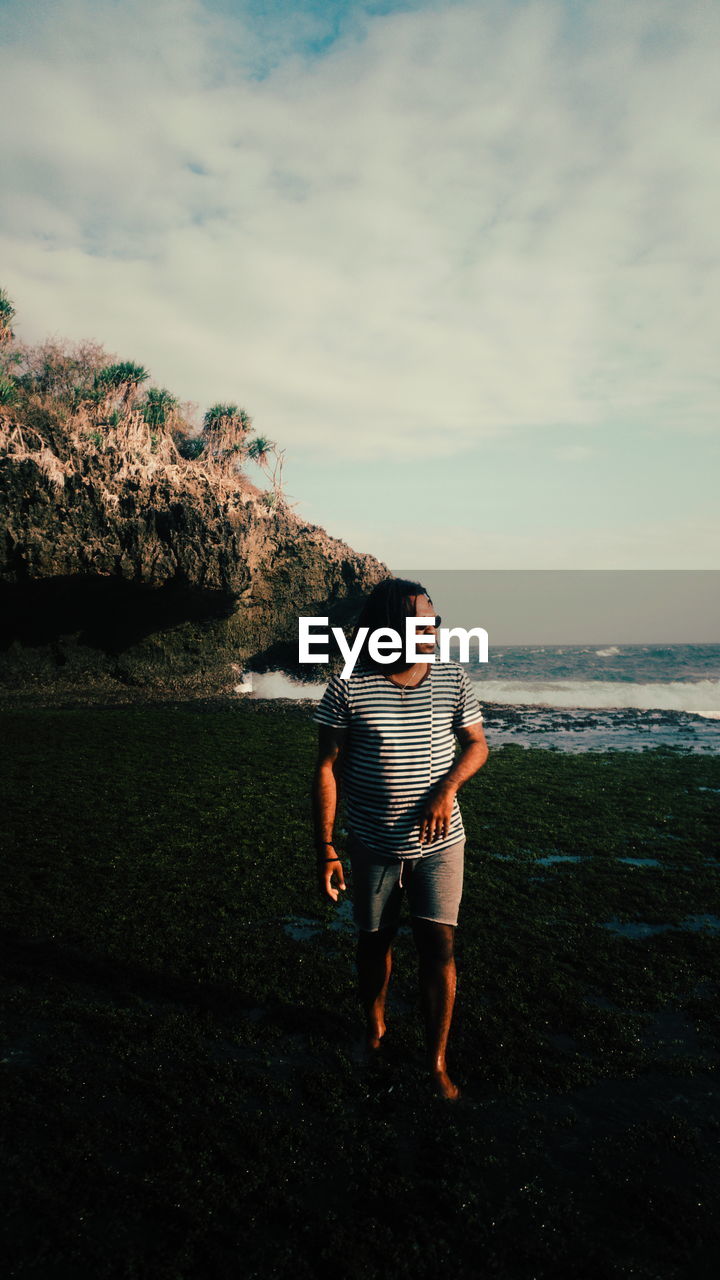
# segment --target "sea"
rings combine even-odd
[[[572,752],[601,751],[640,751],[660,747],[711,753],[720,752],[720,644],[647,645],[600,643],[593,645],[558,645],[490,646],[487,664],[472,660],[465,665],[483,709],[486,738],[491,745],[513,744]],[[236,691],[254,697],[318,700],[327,683],[296,683],[280,672],[248,675]]]
[[[471,663],[466,665],[479,699],[487,713],[488,731],[498,745],[512,742],[527,746],[553,747],[562,751],[639,750],[665,745],[695,752],[720,752],[720,645],[643,645],[601,644],[576,646],[512,646],[490,649],[487,664]]]

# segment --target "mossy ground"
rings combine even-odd
[[[355,989],[353,933],[316,892],[309,829],[309,790],[316,740],[307,708],[256,702],[220,708],[173,706],[7,711],[1,716],[7,744],[2,780],[5,891],[2,898],[4,1124],[6,1138],[3,1255],[12,1277],[115,1278],[378,1276],[619,1277],[647,1280],[710,1276],[720,1243],[716,1209],[720,1180],[719,936],[711,931],[668,930],[643,938],[626,938],[601,927],[610,919],[678,925],[691,915],[720,914],[717,835],[720,759],[667,750],[577,755],[508,747],[497,750],[460,796],[468,836],[465,887],[457,939],[458,997],[448,1060],[464,1096],[455,1106],[433,1099],[424,1072],[413,941],[406,927],[398,934],[389,1006],[390,1026],[381,1062],[369,1071],[355,1052],[361,1026]],[[580,862],[538,863],[550,854],[581,855]],[[316,921],[316,930],[287,928],[295,916]],[[658,859],[660,867],[624,864],[623,857]]]

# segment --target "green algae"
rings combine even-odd
[[[4,1119],[6,1132],[5,1252],[15,1276],[169,1277],[258,1275],[428,1276],[450,1262],[459,1274],[516,1277],[706,1275],[720,1243],[711,1205],[718,1190],[718,938],[708,931],[666,930],[646,938],[620,938],[603,926],[610,920],[678,925],[692,915],[719,914],[717,758],[668,750],[574,754],[512,748],[497,749],[459,796],[468,836],[465,887],[457,936],[458,995],[449,1059],[464,1096],[455,1108],[433,1099],[424,1074],[414,945],[406,928],[396,938],[387,1042],[372,1069],[358,1061],[353,935],[320,899],[314,881],[309,792],[316,734],[304,707],[248,703],[220,709],[177,706],[13,712],[2,715],[9,752],[2,773],[4,893],[2,897]],[[298,938],[285,926],[295,918],[315,923]],[[659,867],[622,863],[626,857],[658,859]],[[578,856],[578,862],[540,862],[551,855]]]

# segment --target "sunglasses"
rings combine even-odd
[[[437,615],[432,619],[428,618],[426,627],[417,629],[418,635],[432,628],[436,629],[440,627],[442,620],[441,615]]]

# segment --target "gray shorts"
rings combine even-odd
[[[392,859],[376,853],[351,833],[347,845],[352,871],[353,920],[359,929],[372,932],[398,924],[402,895],[406,888],[411,916],[456,926],[463,885],[465,839],[438,852],[414,859]]]

